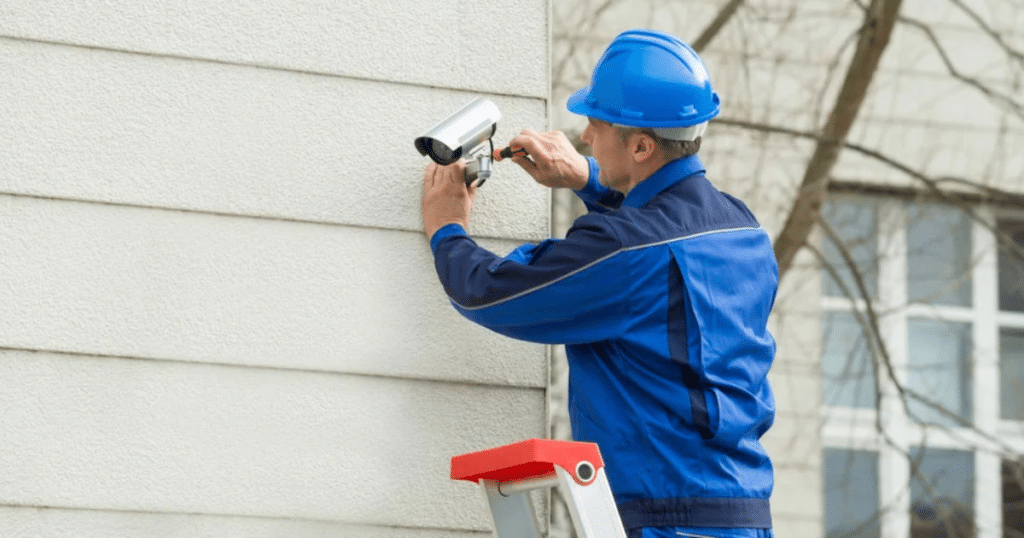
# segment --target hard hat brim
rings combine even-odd
[[[592,118],[615,124],[645,128],[675,128],[690,127],[704,123],[717,116],[720,110],[720,100],[717,94],[713,92],[714,109],[701,116],[687,118],[683,120],[671,120],[655,121],[625,117],[611,114],[601,109],[592,106],[587,103],[590,87],[585,87],[576,91],[568,98],[566,106],[569,111],[575,114]]]

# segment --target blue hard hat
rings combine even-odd
[[[595,67],[589,86],[578,90],[568,99],[567,108],[574,113],[621,125],[654,128],[673,128],[694,126],[710,120],[720,112],[720,99],[713,90],[706,67],[693,49],[675,36],[654,30],[639,29],[622,32],[612,41]]]

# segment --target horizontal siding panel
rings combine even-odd
[[[546,347],[500,337],[461,318],[451,306],[438,281],[427,241],[421,233],[380,230],[0,195],[0,320],[0,347],[51,350],[91,354],[330,371],[542,387],[546,384]],[[482,244],[499,251],[513,248],[509,241],[491,241]]]
[[[414,150],[414,138],[479,94],[246,67],[0,39],[0,163],[0,192],[397,229],[421,230],[420,198],[423,170],[429,160]],[[477,196],[473,232],[490,237],[544,238],[549,228],[548,193],[512,163],[497,163],[493,177]],[[546,122],[546,102],[540,99],[491,95],[503,113],[494,144],[503,145],[523,128],[542,129]]]
[[[320,521],[199,515],[195,514],[165,514],[0,506],[0,534],[6,538],[254,538],[334,538],[356,536],[364,538],[487,538],[494,535],[490,532],[371,526]]]
[[[287,0],[220,2],[211,0],[183,3],[89,0],[55,3],[38,0],[22,0],[0,4],[0,35],[173,56],[189,57],[396,82],[545,98],[547,94],[547,1],[526,0],[510,10],[506,4],[486,2],[403,2],[367,0],[291,2]]]
[[[0,505],[66,507],[103,510],[213,514],[348,522],[357,524],[487,531],[489,524],[483,502],[474,485],[449,480],[450,456],[544,435],[544,391],[330,374],[0,350],[0,431],[4,432],[0,461]]]

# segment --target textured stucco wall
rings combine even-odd
[[[0,1],[0,315],[0,537],[468,536],[490,529],[483,502],[472,485],[448,481],[448,458],[456,454],[545,434],[546,348],[498,337],[458,317],[438,285],[419,217],[419,187],[426,160],[413,150],[412,138],[475,96],[490,96],[504,112],[495,143],[503,143],[521,129],[547,127],[548,2],[522,2],[513,10],[490,3],[387,1],[252,2]],[[514,167],[502,165],[478,196],[471,231],[497,252],[548,234],[550,194]]]

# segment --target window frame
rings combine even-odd
[[[972,418],[976,429],[991,434],[991,438],[968,429],[939,427],[915,424],[908,416],[897,389],[884,368],[876,373],[876,385],[881,393],[879,409],[825,407],[828,397],[823,390],[822,448],[875,451],[878,455],[878,490],[881,536],[887,538],[908,538],[910,533],[910,452],[915,446],[972,452],[974,456],[974,519],[977,538],[1002,538],[1002,517],[1001,448],[1024,454],[1024,421],[1005,420],[1001,418],[999,387],[1000,328],[1024,329],[1024,313],[999,312],[997,242],[993,232],[998,220],[1024,220],[1024,208],[1000,207],[967,201],[977,218],[969,218],[971,249],[968,266],[971,272],[971,300],[969,306],[907,304],[907,204],[917,201],[935,202],[918,196],[882,196],[869,192],[831,192],[829,202],[864,201],[874,204],[878,268],[877,296],[872,303],[879,318],[880,337],[888,351],[896,380],[905,387],[908,379],[909,319],[929,319],[970,324],[971,350]],[[826,296],[823,281],[820,306],[822,323],[827,313],[865,311],[865,299]],[[823,280],[831,278],[823,269],[818,273]],[[885,436],[877,431],[880,424]]]

